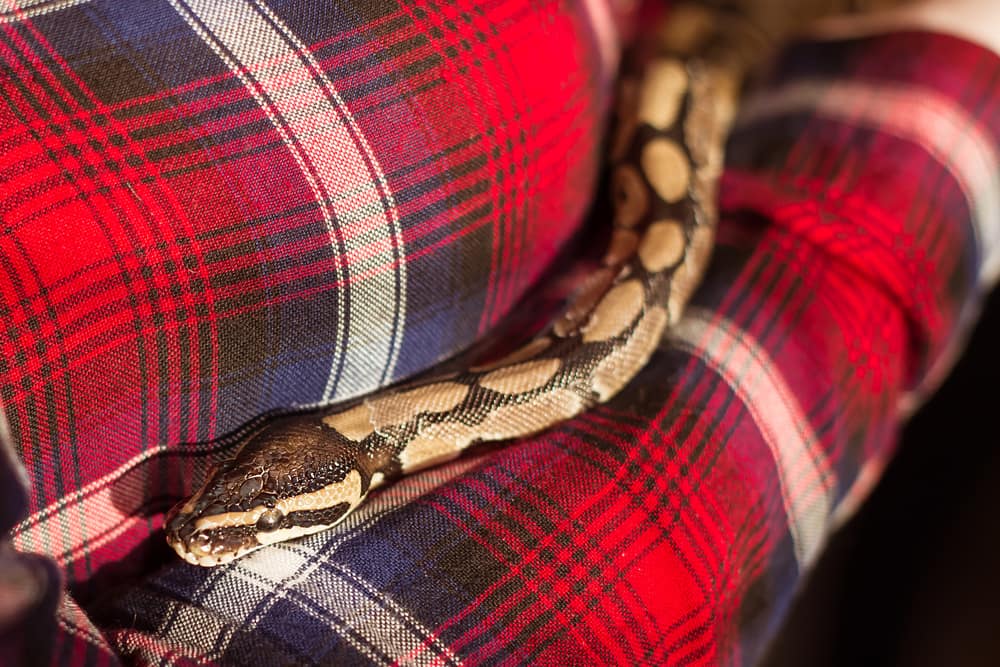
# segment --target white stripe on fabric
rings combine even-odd
[[[124,524],[130,517],[136,520],[146,520],[134,516],[142,501],[142,488],[136,488],[134,507],[121,508],[114,502],[114,496],[122,493],[122,488],[113,488],[113,483],[118,482],[119,486],[127,474],[147,461],[169,450],[161,445],[138,454],[114,470],[80,488],[61,497],[55,502],[32,514],[15,526],[12,531],[12,542],[18,550],[43,553],[57,560],[60,565],[68,564],[83,556],[85,546],[91,546],[94,541],[87,536],[104,533],[115,536],[127,528]],[[70,515],[84,517],[87,523],[88,535],[84,534],[79,520],[71,521]],[[63,558],[59,555],[68,552],[68,556]],[[145,480],[136,480],[138,486]]]
[[[234,563],[231,569],[220,569],[218,578],[209,580],[202,588],[203,595],[196,598],[202,606],[223,611],[229,616],[243,618],[250,625],[259,625],[275,602],[282,599],[295,604],[298,609],[336,628],[340,637],[373,662],[416,665],[458,665],[462,662],[437,636],[406,609],[356,572],[335,559],[341,546],[387,514],[481,463],[481,455],[403,478],[354,512],[337,528],[289,542],[265,547]],[[188,621],[177,617],[160,630],[167,633]]]
[[[339,636],[373,661],[386,664],[396,661],[406,664],[438,664],[457,665],[462,661],[407,610],[349,568],[333,560],[336,551],[330,550],[306,558],[292,550],[266,550],[255,553],[239,562],[233,572],[240,580],[239,588],[244,591],[249,585],[260,589],[263,604],[254,604],[246,609],[250,617],[265,617],[272,604],[282,598],[296,605],[298,609],[340,630]],[[225,590],[218,600],[208,601],[210,608],[231,609],[233,602]],[[302,599],[308,600],[308,604],[297,604]],[[215,591],[226,587],[214,586]]]
[[[5,0],[0,3],[0,23],[9,23],[18,22],[26,19],[44,15],[89,2],[91,0]]]
[[[861,127],[867,127],[919,145],[950,172],[963,190],[973,216],[973,231],[977,238],[981,257],[980,284],[994,284],[1000,276],[1000,163],[993,143],[973,119],[953,101],[928,88],[884,82],[865,82],[834,79],[808,79],[785,85],[750,99],[741,111],[736,126],[745,127],[760,120],[805,111],[812,111],[834,120]]]
[[[325,601],[328,611],[344,621],[344,638],[354,635],[363,637],[368,644],[389,657],[393,664],[422,665],[438,665],[461,664],[461,660],[443,643],[431,629],[423,625],[403,607],[380,591],[376,586],[339,562],[332,564],[338,570],[335,574],[328,572],[331,564],[323,565],[320,575],[323,580],[331,580],[338,590],[337,596],[347,600],[361,598],[365,613],[337,611],[343,605],[338,601]],[[267,547],[250,555],[241,563],[256,571],[281,572],[287,577],[303,563],[335,559],[340,546],[378,521],[409,503],[478,466],[492,454],[485,453],[458,459],[448,464],[407,476],[390,485],[376,494],[348,516],[337,528],[300,539]],[[398,639],[391,644],[386,643],[383,633],[386,627],[394,628]],[[295,552],[287,559],[278,552]]]
[[[459,459],[447,465],[405,477],[377,494],[334,529],[258,550],[228,566],[214,569],[191,598],[192,602],[166,617],[156,633],[158,637],[184,642],[192,627],[202,627],[205,613],[217,612],[228,618],[242,618],[245,630],[266,622],[267,615],[276,601],[283,600],[335,629],[339,636],[372,662],[381,664],[438,665],[458,665],[462,662],[434,633],[407,610],[353,570],[335,560],[341,547],[386,515],[476,466],[489,454]],[[234,635],[221,626],[213,629],[213,655],[222,655]]]
[[[709,311],[692,307],[671,334],[676,343],[699,357],[706,365],[723,378],[751,415],[774,458],[783,501],[797,560],[801,568],[813,560],[824,537],[832,506],[831,471],[824,452],[818,445],[818,439],[795,397],[777,371],[767,352],[756,343],[751,335]]]
[[[219,2],[212,0],[169,0],[175,8],[201,38],[243,82],[269,118],[298,165],[322,211],[336,255],[338,232],[344,243],[344,254],[337,258],[338,272],[346,298],[339,299],[336,336],[338,341],[327,382],[318,402],[323,403],[368,393],[391,380],[400,348],[405,317],[406,289],[403,241],[396,206],[376,157],[335,87],[303,44],[280,19],[261,3],[250,0]]]

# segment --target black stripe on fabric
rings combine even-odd
[[[30,434],[33,460],[38,461],[46,460],[41,444],[42,429],[37,428],[42,410],[32,407],[35,402],[32,394],[27,401],[27,418],[23,424],[18,423],[17,413],[12,410],[8,412],[15,444],[23,442],[23,430]],[[50,447],[52,479],[55,486],[54,491],[50,490],[43,475],[45,466],[35,466],[36,474],[32,484],[36,494],[51,493],[55,496],[65,496],[66,483],[64,479],[65,467],[62,460],[61,447]],[[0,93],[11,111],[43,149],[53,164],[59,166],[65,180],[79,190],[76,180],[67,171],[58,153],[49,148],[6,92],[0,87]],[[45,412],[50,418],[45,440],[51,443],[60,441],[57,416],[57,407],[53,392],[46,382],[45,399]],[[63,373],[64,381],[63,393],[66,397],[66,412],[69,423],[67,437],[71,443],[76,441],[76,421],[68,373]],[[79,458],[76,447],[69,447],[72,462],[71,466],[72,484],[77,488],[81,487]],[[106,225],[93,206],[91,199],[81,193],[79,200],[88,208],[107,238],[111,238]],[[43,296],[46,312],[51,322],[57,320],[57,314],[48,293],[44,291]],[[91,573],[90,551],[83,552],[82,567],[87,576]],[[65,349],[65,341],[59,327],[55,325],[54,330],[60,348]],[[27,262],[37,284],[43,284],[35,266]],[[143,363],[139,375],[144,386],[148,386],[145,367]],[[22,255],[26,258],[30,256],[15,237],[11,237],[18,246]],[[134,308],[134,293],[126,278],[125,283]],[[140,359],[145,355],[145,349],[140,340],[137,346]],[[65,355],[60,355],[63,369],[68,369],[68,361]],[[46,116],[51,134],[58,136],[57,132],[52,132],[52,120],[50,116]],[[138,320],[132,319],[136,334],[140,329]],[[23,302],[28,296],[22,290],[18,299]],[[143,428],[145,428],[146,411],[142,410]],[[7,269],[10,276],[17,275],[11,267]],[[123,269],[119,259],[119,271]]]
[[[0,42],[17,60],[25,72],[39,71],[39,75],[31,77],[31,83],[41,88],[41,94],[48,100],[52,102],[65,117],[71,118],[75,115],[72,108],[50,84],[39,68],[45,68],[45,72],[52,74],[51,66],[56,64],[50,59],[40,55],[39,46],[27,33],[22,24],[14,24],[14,31],[17,37],[25,41],[24,46],[15,42],[7,31],[0,31]],[[22,93],[40,119],[48,121],[52,120],[51,114],[42,104],[38,97],[28,91],[17,72],[12,71],[5,65],[2,69],[9,74],[3,82],[13,84]],[[92,103],[83,106],[88,111],[93,109]],[[40,62],[34,62],[35,57]]]
[[[453,207],[489,190],[489,179],[478,179],[471,184],[457,191],[453,192],[443,186],[460,182],[463,178],[487,167],[487,157],[483,154],[477,154],[458,164],[449,164],[448,168],[442,172],[434,173],[417,183],[394,191],[394,198],[397,204],[404,204],[437,190],[444,191],[445,196],[437,200],[445,202],[447,207]],[[433,204],[426,208],[435,208]]]
[[[256,112],[262,113],[254,97],[239,97],[230,102],[201,111],[179,115],[168,115],[164,121],[141,125],[129,131],[129,136],[136,141],[142,141],[156,138],[162,136],[182,133],[191,130],[203,130],[206,125],[230,119],[236,120],[245,115],[251,115]],[[136,117],[162,111],[161,109],[149,109],[143,114],[135,113]],[[182,109],[188,105],[177,100],[176,105]],[[232,86],[232,88],[242,88],[242,86]],[[239,79],[230,79],[238,83]],[[226,125],[231,126],[231,122]]]
[[[600,536],[592,536],[587,540],[590,542],[589,551],[579,551],[579,555],[576,559],[586,559],[586,554],[602,553],[597,544]],[[522,615],[528,611],[533,604],[534,595],[527,595],[527,599],[523,600],[521,604],[515,607],[513,614]],[[603,564],[595,563],[590,567],[598,569],[590,575],[599,578],[606,574],[608,565],[610,565],[607,555],[602,558]],[[535,619],[534,623],[544,623],[547,619],[546,618]],[[610,581],[605,584],[610,587],[615,585],[614,581]],[[627,616],[629,611],[623,608],[621,611]],[[521,576],[531,576],[530,571]],[[580,591],[575,592],[571,591],[570,595],[578,594]],[[584,529],[583,534],[587,534]]]
[[[51,34],[44,25],[46,17],[42,15],[34,17],[30,23],[17,21],[7,25],[13,25],[19,39],[24,40],[25,44],[44,64],[45,70],[58,81],[60,91],[68,94],[74,104],[92,114],[98,107],[91,98],[88,91],[81,88],[68,72],[77,73],[72,61],[61,64],[57,61],[65,55],[60,53],[57,45],[41,41],[48,38]],[[58,98],[58,93],[45,83],[46,93],[67,115],[71,115],[70,111],[71,105]],[[73,23],[73,31],[75,32],[80,28],[80,23]],[[120,44],[115,43],[114,48],[120,48]],[[36,69],[38,65],[33,65],[32,70]]]
[[[180,94],[173,90],[156,91],[146,98],[125,101],[112,107],[111,116],[121,121],[136,120],[146,116],[162,115],[166,112],[175,113],[177,109],[183,109],[196,103],[234,91],[244,89],[243,81],[227,72],[226,76],[215,78],[195,86],[185,86]],[[154,129],[172,121],[164,121],[147,126],[155,131],[147,137],[142,134],[144,128],[137,128],[138,134],[133,138],[140,140],[164,134]],[[238,105],[247,100],[253,100],[252,96],[235,100],[203,113],[207,114]],[[231,114],[223,113],[225,117]]]
[[[379,42],[383,38],[392,38],[405,33],[407,28],[412,28],[414,24],[410,17],[402,13],[394,17],[365,24],[365,29],[345,36],[338,35],[331,37],[325,33],[308,34],[309,26],[316,22],[307,17],[285,16],[288,23],[296,27],[301,38],[312,43],[311,48],[317,60],[325,60],[353,50],[369,46],[374,42]],[[384,11],[383,17],[399,10],[398,3],[381,2],[382,7],[378,8],[379,2],[372,2],[360,9],[367,10],[373,8]],[[383,47],[382,54],[389,56],[386,60],[400,57],[408,51],[393,48],[395,44],[389,44]],[[294,9],[293,4],[288,9]]]
[[[265,136],[274,131],[274,126],[270,119],[265,117],[222,129],[210,134],[204,135],[200,133],[196,138],[175,143],[146,151],[144,156],[149,162],[156,163],[190,154],[199,155],[203,154],[210,155],[213,149],[225,144],[255,137]],[[285,146],[284,142],[276,141],[270,143],[262,142],[261,146]],[[216,161],[214,155],[208,162]]]
[[[388,73],[379,75],[354,86],[337,88],[342,100],[347,103],[354,102],[382,91],[389,91],[412,78],[418,77],[426,72],[438,70],[442,63],[442,59],[436,53],[418,61],[403,66]],[[433,81],[423,82],[424,86],[433,83],[445,83],[439,72]],[[335,78],[337,82],[341,81],[339,72]]]
[[[284,150],[287,146],[282,140],[277,140],[262,143],[251,148],[244,149],[224,155],[218,155],[201,161],[170,169],[165,169],[161,172],[161,176],[167,179],[185,175],[207,169],[213,169],[224,164],[238,161],[248,156],[259,155],[272,150]],[[394,104],[404,102],[409,98],[409,94],[401,94],[394,98],[383,101],[372,107],[358,110],[351,113],[354,119],[359,122],[368,116]],[[411,92],[417,93],[427,92],[438,86],[443,82],[430,82]],[[202,151],[189,151],[183,154],[199,155]]]

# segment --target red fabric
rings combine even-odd
[[[107,489],[110,480],[152,460],[216,448],[212,442],[268,412],[349,398],[421,371],[473,343],[508,313],[578,227],[592,196],[618,46],[601,44],[599,30],[615,32],[612,9],[600,2],[602,25],[588,7],[518,0],[398,6],[394,1],[349,3],[336,10],[307,3],[235,4],[218,13],[201,4],[87,2],[43,12],[27,10],[0,24],[0,303],[7,331],[0,341],[0,394],[19,454],[31,477],[30,518],[15,531],[19,548],[45,553],[65,567],[70,582],[85,581],[101,566],[122,560],[160,529],[142,515],[158,512],[187,488],[192,470],[167,466],[144,479],[142,493],[107,494],[98,512],[66,516],[59,503],[81,489]]]
[[[746,106],[731,143],[721,202],[724,213],[714,262],[689,312],[641,375],[614,400],[533,438],[487,449],[389,486],[337,529],[264,550],[224,568],[196,569],[174,559],[158,539],[161,513],[228,444],[184,445],[220,433],[221,426],[196,417],[237,381],[213,367],[205,387],[197,384],[203,367],[164,356],[163,368],[190,384],[186,400],[160,390],[136,394],[140,429],[98,412],[79,417],[96,429],[92,447],[54,448],[35,431],[61,428],[67,413],[47,408],[48,393],[13,402],[14,439],[39,502],[13,533],[16,546],[50,553],[67,572],[83,612],[68,598],[59,612],[60,659],[67,661],[196,664],[364,663],[505,664],[748,664],[759,656],[831,528],[862,499],[892,450],[899,423],[946,364],[996,270],[1000,125],[997,56],[952,38],[916,33],[845,42],[799,45],[786,53],[772,80]],[[415,345],[442,336],[447,347],[498,315],[514,278],[474,282],[472,305],[415,304],[405,326]],[[525,271],[513,223],[501,236],[512,245],[485,260],[460,242],[434,247],[424,299],[508,266]],[[31,318],[58,340],[50,307],[20,298],[37,274],[24,264],[20,224],[0,248],[16,297],[3,307],[27,309],[10,357],[22,368],[32,347],[49,341],[33,333]],[[267,358],[254,381],[269,398],[233,393],[234,423],[325,375],[304,373],[309,347],[292,347]],[[162,73],[203,69],[196,29],[175,20],[188,4],[148,16],[164,28],[153,47],[137,28],[120,22],[115,45],[165,54],[181,35],[191,57],[159,60]],[[270,275],[299,274],[280,257],[310,257],[307,240],[273,244],[294,214],[274,220],[250,217],[269,231],[257,237]],[[477,8],[511,8],[509,2],[473,3],[437,25],[442,34],[461,29],[456,59],[475,72]],[[142,277],[140,254],[124,252],[134,302],[115,306],[143,322],[161,312],[166,296],[150,299],[148,281],[171,278]],[[307,283],[277,281],[274,300],[260,300],[265,323],[297,339],[294,289]],[[73,89],[72,80],[32,78],[16,58],[3,82],[20,98]],[[73,14],[40,14],[4,28],[21,38],[79,15],[100,26],[93,8],[127,12],[95,2]],[[122,69],[139,58],[93,59],[79,33],[63,47],[82,81],[96,64]],[[197,208],[212,239],[226,237],[229,209]],[[69,372],[104,400],[117,370],[106,366],[100,376]],[[295,2],[279,5],[283,19],[305,34],[314,25]],[[178,253],[171,273],[187,273],[181,236],[165,236],[157,253]],[[218,174],[230,169],[217,144],[207,140],[197,150]],[[219,96],[230,86],[252,110],[250,89],[235,74],[218,76]],[[190,333],[201,327],[196,300],[170,316]],[[253,279],[221,270],[207,290],[223,290]],[[303,193],[291,185],[252,192],[266,202]],[[224,243],[213,248],[222,264],[254,256]],[[274,164],[248,152],[246,179]],[[40,113],[37,126],[72,129],[74,113],[51,122]],[[75,180],[99,187],[80,165],[69,171]],[[103,140],[96,110],[85,112],[98,142]],[[598,51],[596,32],[580,30],[580,40]],[[106,199],[126,208],[128,186]],[[176,438],[161,451],[146,434]],[[556,86],[533,95],[577,96]],[[80,201],[90,206],[106,195],[95,190]],[[404,5],[407,20],[430,25]],[[531,17],[527,3],[509,19]],[[266,155],[288,158],[276,142]],[[231,35],[221,40],[237,51],[241,41]],[[70,165],[71,150],[56,153]]]

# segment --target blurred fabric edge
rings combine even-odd
[[[55,636],[56,608],[62,595],[63,581],[56,564],[44,556],[15,552],[7,538],[7,533],[14,524],[22,518],[27,506],[27,481],[24,471],[14,452],[6,419],[0,409],[0,665],[18,665],[27,662],[42,664],[48,663],[51,637]]]

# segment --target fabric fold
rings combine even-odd
[[[445,663],[752,664],[780,623],[795,589],[835,523],[858,504],[894,448],[905,399],[945,352],[966,308],[980,293],[981,270],[993,249],[975,229],[977,203],[962,186],[955,156],[994,151],[998,140],[997,91],[987,83],[1000,71],[997,56],[958,40],[917,33],[795,47],[786,60],[839,64],[813,96],[770,119],[751,103],[730,144],[731,163],[722,195],[723,217],[715,258],[692,310],[639,377],[614,400],[540,435],[414,476],[384,491],[339,529],[256,553],[224,570],[205,572],[174,563],[97,613],[132,660],[153,660],[162,644],[222,663],[245,661],[254,650],[289,653],[291,661]],[[920,84],[942,113],[969,120],[963,135],[984,140],[967,151],[945,154],[927,150],[928,139],[898,131],[906,106],[871,108],[871,97],[836,97],[844,85],[889,90]],[[791,99],[802,93],[801,77],[782,67],[759,94],[762,99]],[[923,61],[955,64],[946,80],[917,74]],[[122,620],[154,608],[149,631],[132,630]],[[191,632],[209,608],[213,625],[194,640]],[[826,93],[845,105],[830,112]]]

